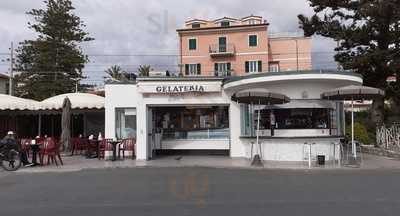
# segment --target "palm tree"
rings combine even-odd
[[[150,65],[140,65],[138,69],[139,75],[140,76],[144,77],[148,77],[151,70],[152,70]]]
[[[116,81],[122,81],[126,79],[126,75],[125,77],[126,72],[122,70],[122,68],[121,67],[117,65],[114,65],[112,66],[106,70],[104,71],[110,76],[111,80]]]

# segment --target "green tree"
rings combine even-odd
[[[112,66],[106,70],[105,71],[105,72],[109,77],[108,81],[127,81],[134,80],[136,79],[136,75],[132,73],[129,73],[123,70],[121,67],[117,65],[114,65]]]
[[[28,98],[40,100],[56,95],[74,91],[76,80],[84,78],[82,75],[82,70],[88,61],[88,56],[83,53],[79,45],[83,42],[87,42],[93,40],[83,29],[85,26],[79,17],[75,15],[71,0],[49,0],[43,2],[47,5],[45,9],[33,9],[26,13],[33,17],[34,23],[28,23],[28,28],[32,30],[39,36],[34,40],[26,40],[22,42],[17,50],[17,57],[16,68],[20,73],[15,77],[18,84],[16,91],[17,95]]]
[[[400,56],[400,0],[339,0],[335,1],[329,0],[308,0],[315,13],[312,17],[307,17],[299,14],[300,26],[304,31],[306,36],[318,35],[333,39],[338,42],[338,47],[334,50],[336,51],[335,60],[340,63],[343,68],[352,70],[363,75],[364,79],[365,85],[385,89],[389,97],[392,97],[395,102],[400,104],[400,79],[397,82],[390,84],[386,81],[388,77],[394,75],[400,78],[400,66],[399,60]],[[379,99],[374,101],[371,114],[371,120],[376,123],[384,122],[384,99]]]
[[[358,122],[357,121],[354,125],[354,137],[355,139],[363,144],[368,145],[373,144],[373,139],[370,137],[367,129],[366,126]],[[351,140],[351,125],[346,125],[346,135],[349,140]]]
[[[138,68],[139,76],[144,77],[148,77],[151,70],[152,70],[150,65],[142,65]]]
[[[105,71],[110,78],[115,81],[122,81],[126,79],[125,73],[127,72],[123,71],[121,67],[117,65],[113,65]]]

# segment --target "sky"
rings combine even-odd
[[[241,18],[252,14],[262,16],[270,23],[269,31],[274,33],[301,32],[296,15],[301,14],[311,15],[313,11],[306,0],[197,0],[72,0],[75,12],[86,25],[85,30],[96,40],[82,44],[83,51],[89,55],[90,61],[85,68],[85,72],[88,77],[85,82],[91,84],[100,84],[104,79],[104,70],[112,65],[121,65],[127,72],[136,72],[139,65],[150,64],[157,70],[176,70],[178,49],[178,37],[175,29],[183,27],[185,21],[192,18],[209,19],[217,19],[225,16]],[[32,18],[24,13],[34,8],[43,8],[45,5],[42,0],[0,0],[0,73],[8,74],[9,64],[3,60],[7,60],[11,42],[17,45],[21,41],[35,38],[35,33],[27,27],[27,22],[32,22]],[[326,39],[315,37],[313,41],[313,65],[314,69],[329,68],[334,68],[335,64],[332,58],[332,54],[335,43]]]

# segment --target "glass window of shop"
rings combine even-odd
[[[179,139],[229,139],[229,114],[227,106],[213,106],[211,107],[166,107],[154,109],[153,117],[154,119],[154,127],[155,133],[161,133],[164,140]]]
[[[329,129],[330,119],[329,109],[283,109],[281,110],[273,110],[276,117],[276,123],[275,128],[278,129]]]
[[[116,111],[116,122],[115,126],[116,132],[116,137],[117,139],[121,139],[136,138],[137,125],[136,120],[137,122],[136,113],[136,109],[128,108],[130,109],[122,108],[117,108]]]
[[[272,127],[276,130],[289,129],[326,129],[335,130],[335,133],[338,133],[338,125],[340,125],[337,115],[337,111],[333,109],[316,108],[298,109],[273,109],[275,110],[266,109],[266,106],[257,106],[253,107],[250,105],[241,105],[241,130],[242,136],[256,136],[257,118],[259,108],[260,110],[260,130],[270,130]]]

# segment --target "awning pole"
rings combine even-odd
[[[309,143],[309,157],[308,160],[309,158],[308,162],[309,168],[310,170],[312,166],[312,145],[313,144]]]
[[[40,113],[38,116],[38,136],[41,137],[41,132],[42,120],[42,116]]]
[[[259,151],[260,157],[262,157],[261,148],[259,141],[259,137],[260,121],[260,107],[259,107],[258,108],[258,112],[257,125],[256,138],[257,146],[259,146]],[[261,103],[261,102],[259,102],[259,106],[262,104]]]
[[[357,153],[356,146],[354,140],[354,100],[352,97],[352,105],[351,103],[352,110],[352,114],[351,118],[352,124],[352,129],[351,133],[353,134],[351,134],[352,138],[352,144],[353,156],[355,160],[357,157]]]
[[[86,114],[84,111],[83,116],[83,137],[86,137],[87,131],[87,127],[86,129],[87,125],[87,121]]]

